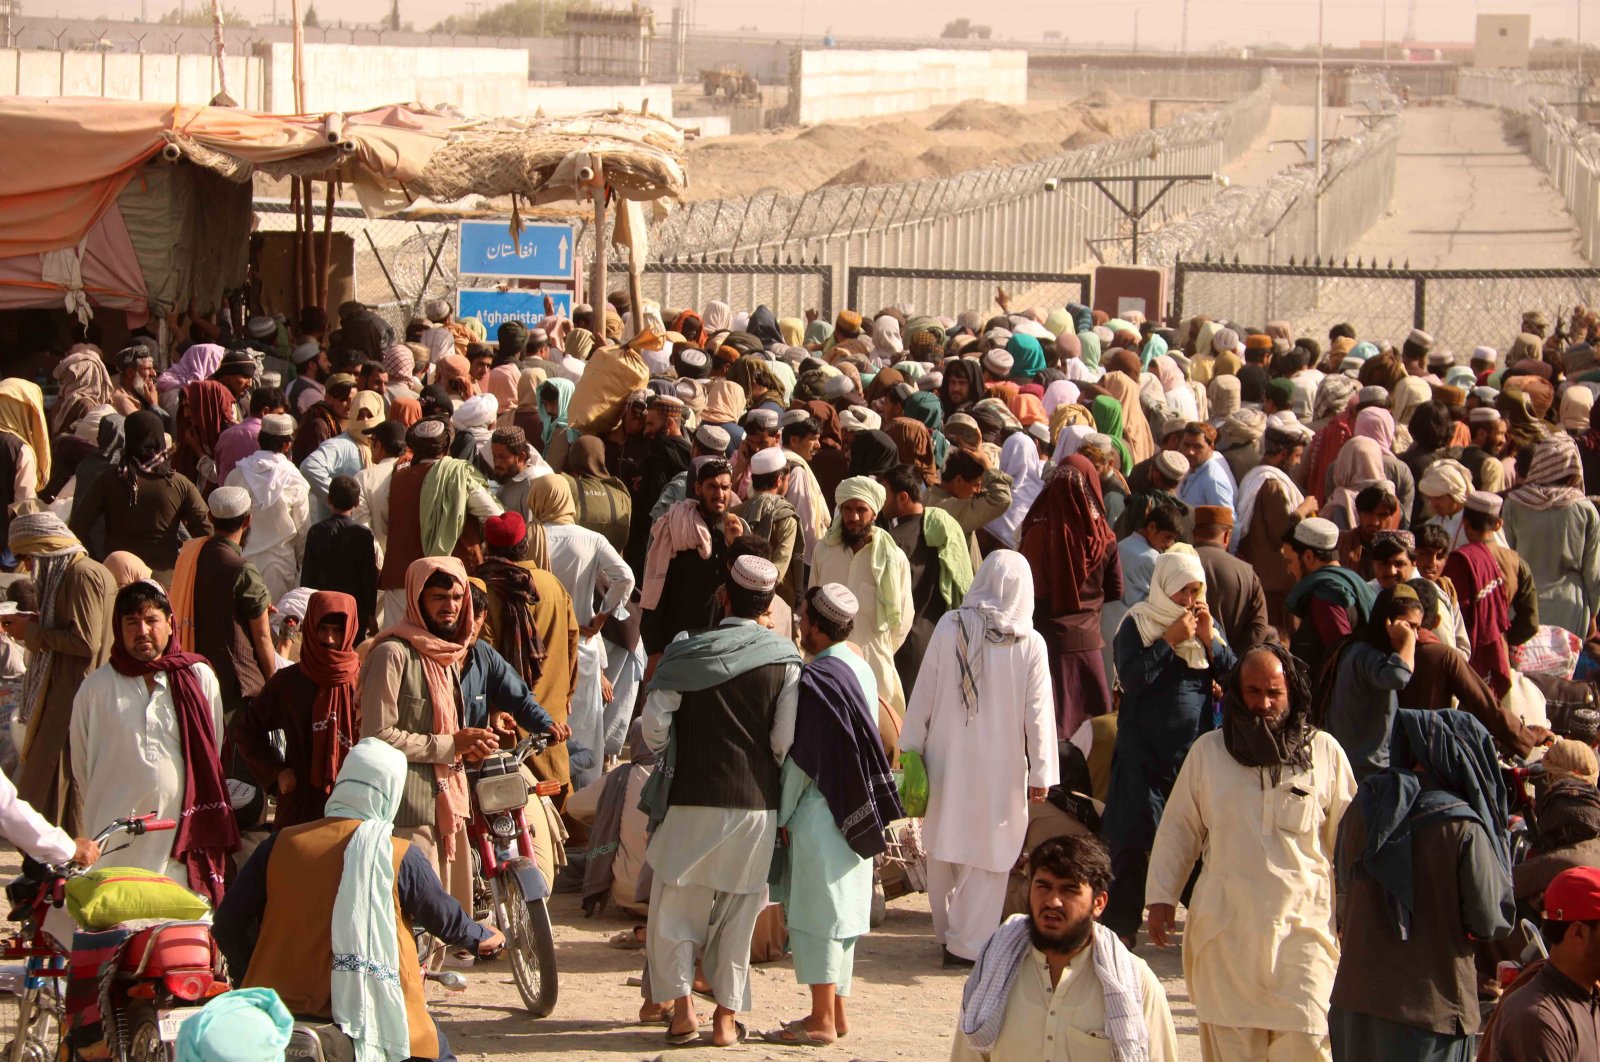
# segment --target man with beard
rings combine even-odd
[[[950,609],[959,606],[972,581],[973,571],[965,534],[951,516],[942,509],[924,507],[924,479],[913,465],[901,464],[878,478],[887,496],[879,519],[906,557],[910,569],[914,615],[908,635],[894,654],[895,666],[908,697],[921,668],[923,656],[939,619]]]
[[[645,558],[651,542],[655,518],[652,511],[663,490],[672,479],[688,470],[690,463],[690,444],[683,431],[683,417],[687,407],[676,396],[652,395],[645,409],[644,438],[637,472],[632,478],[624,477],[633,492],[631,528],[623,555],[642,584],[645,568]]]
[[[873,523],[886,504],[886,489],[875,480],[861,475],[842,481],[836,491],[837,517],[815,551],[810,578],[811,587],[835,582],[846,586],[859,600],[855,642],[860,647],[877,680],[879,696],[899,715],[905,712],[906,698],[893,658],[908,636],[914,619],[910,563],[890,532]]]
[[[450,893],[466,906],[471,904],[471,870],[465,823],[470,807],[463,761],[475,762],[498,747],[498,736],[488,728],[464,726],[461,672],[475,625],[465,568],[459,559],[449,557],[422,557],[407,568],[403,619],[380,632],[363,665],[357,684],[362,737],[376,737],[400,750],[408,759],[407,777],[395,824],[395,835],[420,847]]]
[[[951,1062],[1032,1062],[1039,1059],[1076,1058],[1078,1049],[1094,1052],[1085,1057],[1145,1058],[1150,1062],[1171,1062],[1178,1057],[1175,1031],[1164,989],[1147,964],[1126,950],[1113,932],[1095,922],[1107,903],[1112,864],[1103,843],[1091,835],[1071,835],[1049,839],[1034,849],[1028,860],[1029,914],[1012,916],[989,940],[967,982]]]
[[[1278,645],[1266,645],[1250,651],[1226,681],[1222,729],[1202,735],[1191,748],[1165,806],[1150,857],[1147,890],[1149,937],[1159,947],[1168,947],[1177,905],[1203,851],[1205,859],[1187,909],[1184,963],[1186,981],[1200,1024],[1201,1051],[1204,1062],[1295,1062],[1329,1057],[1328,998],[1339,963],[1339,944],[1333,933],[1333,859],[1340,823],[1356,792],[1355,775],[1338,741],[1309,724],[1310,690],[1302,664]]]
[[[731,483],[731,466],[724,458],[706,458],[696,469],[694,497],[675,503],[655,522],[649,540],[641,592],[641,635],[647,654],[659,654],[679,633],[705,628],[713,622],[717,591],[724,584],[727,546],[749,529],[730,509],[735,497]]]
[[[514,426],[495,429],[490,438],[491,465],[500,503],[506,512],[514,512],[526,518],[528,514],[528,495],[530,485],[534,479],[552,474],[551,468],[532,448],[523,429]]]

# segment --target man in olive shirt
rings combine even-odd
[[[1549,884],[1544,895],[1543,935],[1550,951],[1549,958],[1508,990],[1488,1027],[1478,1062],[1575,1062],[1600,1058],[1600,926],[1600,868],[1580,867],[1563,871]]]

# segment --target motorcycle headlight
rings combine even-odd
[[[493,777],[480,778],[476,783],[475,792],[479,809],[486,815],[492,815],[525,806],[527,800],[528,786],[519,773],[511,773]]]
[[[507,840],[515,837],[518,831],[513,816],[507,813],[495,815],[489,822],[491,834],[498,839]]]

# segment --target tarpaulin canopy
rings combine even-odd
[[[198,107],[93,98],[0,98],[0,142],[37,150],[40,165],[0,167],[0,259],[77,245],[141,165],[159,154],[190,160],[242,183],[258,170],[273,177],[296,176],[340,181],[352,187],[369,213],[394,212],[421,196],[447,202],[469,195],[518,195],[538,203],[572,196],[572,158],[584,153],[604,157],[606,178],[616,194],[627,199],[676,199],[687,184],[682,160],[683,132],[661,117],[623,112],[600,112],[560,119],[472,119],[410,105],[393,105],[351,115],[269,115],[216,106]]]

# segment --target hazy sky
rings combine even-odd
[[[818,37],[830,26],[835,33],[936,36],[947,20],[964,16],[993,25],[997,37],[1035,40],[1045,31],[1059,31],[1071,42],[1131,44],[1137,10],[1141,47],[1176,47],[1184,0],[1131,0],[1113,5],[1101,0],[968,0],[964,3],[928,0],[685,0],[697,25],[726,28],[753,27],[764,33]],[[1471,41],[1476,13],[1530,13],[1535,37],[1576,37],[1580,3],[1587,9],[1583,38],[1593,43],[1600,34],[1600,0],[1326,0],[1327,40],[1337,45],[1381,38],[1386,14],[1390,40],[1399,40],[1406,28],[1408,6],[1415,7],[1417,39],[1433,41]],[[1297,44],[1316,39],[1316,0],[1188,0],[1189,37],[1192,47],[1278,42]],[[138,18],[141,0],[22,0],[24,14]],[[401,0],[402,19],[424,29],[446,15],[463,13],[476,6],[457,0]],[[377,21],[389,12],[389,0],[326,0],[320,7],[325,22],[334,16],[357,22]],[[273,0],[224,0],[247,15],[267,19],[274,8]],[[178,0],[145,0],[144,8],[153,20]],[[659,20],[666,21],[673,6],[672,0],[655,0]],[[276,0],[279,13],[287,15],[289,0]],[[194,7],[206,0],[186,0]]]

